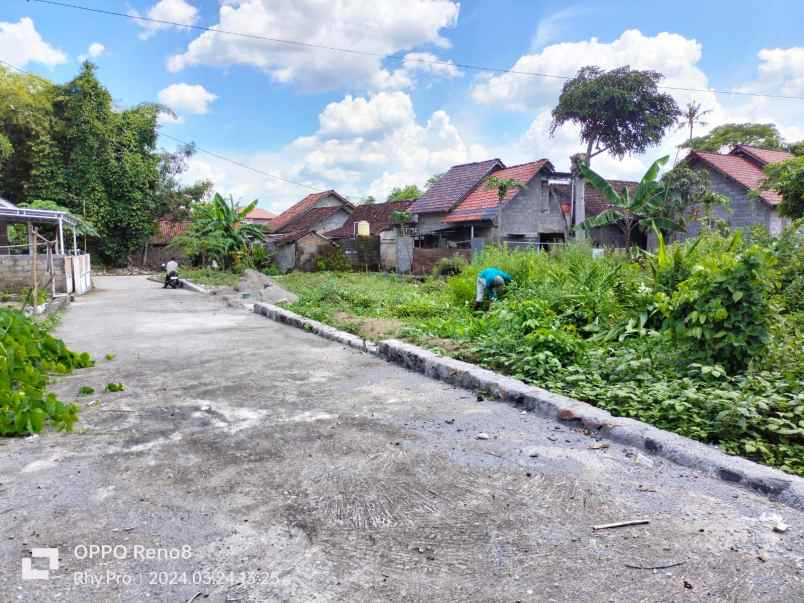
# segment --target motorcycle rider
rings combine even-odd
[[[167,288],[169,280],[172,275],[178,276],[178,269],[179,265],[175,257],[171,257],[169,261],[165,265],[166,274],[164,283],[163,288]]]

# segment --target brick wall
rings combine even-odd
[[[0,293],[18,293],[22,290],[32,286],[32,257],[28,255],[0,255]],[[56,292],[65,292],[66,284],[63,256],[54,256],[54,269],[56,277]],[[46,287],[50,279],[47,258],[44,254],[37,257],[37,274],[40,287]]]
[[[471,261],[471,250],[467,249],[438,248],[432,249],[418,248],[414,248],[412,270],[413,274],[429,274],[437,262],[441,259],[446,257],[459,256],[463,257],[467,262]]]

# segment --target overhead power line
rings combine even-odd
[[[567,80],[574,79],[572,75],[542,73],[477,65],[439,59],[429,59],[391,55],[385,53],[316,44],[302,41],[278,38],[261,35],[190,24],[80,5],[56,0],[26,0],[32,2],[105,15],[125,18],[137,21],[171,26],[186,29],[240,37],[299,47],[343,53],[347,54],[368,56],[396,62],[413,62],[421,64],[452,66],[468,70],[500,74],[507,74],[552,79]],[[671,91],[728,95],[803,101],[804,97],[733,90],[712,89],[659,85],[658,88]]]

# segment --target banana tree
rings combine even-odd
[[[665,188],[658,180],[660,168],[669,161],[669,156],[664,156],[653,163],[643,177],[632,195],[627,187],[618,193],[605,179],[581,162],[579,167],[584,179],[597,190],[608,203],[609,207],[598,214],[583,221],[579,226],[587,230],[617,224],[623,232],[626,246],[630,248],[633,229],[638,227],[644,230],[656,229],[661,231],[672,232],[683,230],[683,226],[677,222],[661,216],[665,195]]]
[[[249,223],[243,221],[257,204],[256,200],[251,203],[243,209],[239,209],[232,200],[228,201],[217,192],[210,203],[197,208],[191,230],[191,236],[201,242],[203,247],[221,259],[225,267],[230,265],[236,253],[247,249],[254,240],[262,241],[265,234],[259,225]]]

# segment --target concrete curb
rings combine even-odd
[[[276,321],[314,333],[320,336],[366,353],[377,354],[377,345],[354,335],[339,330],[314,320],[308,319],[290,311],[272,304],[258,302],[253,304],[253,311],[256,313]]]
[[[188,289],[192,291],[204,294],[209,294],[208,290],[202,286],[192,282],[186,279],[180,279],[184,289]]]
[[[486,392],[489,396],[524,407],[544,417],[583,427],[613,441],[640,449],[683,466],[693,468],[727,482],[738,484],[798,510],[804,510],[804,479],[739,457],[727,455],[719,449],[629,418],[615,417],[608,412],[583,402],[528,385],[523,382],[468,363],[439,355],[414,345],[395,340],[386,340],[375,344],[270,304],[255,303],[254,312],[283,323],[310,331],[324,337],[379,356],[415,372],[467,389]]]

